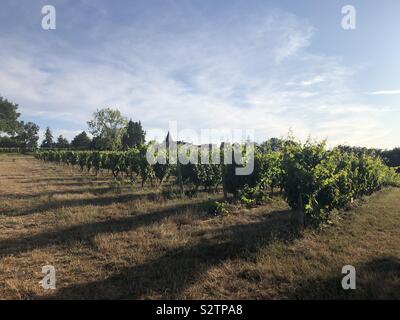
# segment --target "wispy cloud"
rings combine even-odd
[[[400,90],[379,90],[381,91],[376,91],[370,92],[367,94],[374,95],[398,95],[400,94]]]
[[[77,38],[56,36],[50,39],[41,33],[31,35],[30,41],[22,34],[0,34],[2,45],[0,49],[0,93],[19,103],[24,114],[38,118],[52,127],[57,134],[62,133],[69,138],[86,127],[86,121],[97,108],[109,106],[118,108],[128,117],[141,120],[149,132],[156,128],[166,129],[169,121],[177,121],[180,128],[202,129],[209,128],[254,129],[258,140],[273,136],[285,136],[290,128],[302,139],[311,134],[318,137],[328,137],[332,143],[348,142],[352,144],[380,145],[382,139],[368,130],[377,130],[388,135],[387,144],[393,144],[392,135],[386,129],[381,116],[385,108],[355,102],[351,82],[355,67],[347,67],[340,58],[312,52],[310,45],[316,30],[309,22],[284,11],[266,9],[239,15],[234,12],[222,12],[213,19],[205,20],[199,14],[183,8],[163,15],[161,20],[138,16],[134,22],[121,25],[98,21],[95,25],[79,32]],[[84,17],[75,15],[73,20],[76,25]]]

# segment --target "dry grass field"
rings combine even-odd
[[[226,216],[214,217],[207,214],[207,203],[223,196],[200,193],[197,197],[165,201],[154,190],[141,188],[116,190],[112,185],[110,177],[93,175],[59,165],[43,163],[30,156],[12,155],[0,155],[0,299],[268,299],[304,299],[311,298],[344,299],[359,298],[400,299],[400,189],[386,189],[360,201],[333,225],[322,230],[307,230],[299,235],[292,226],[290,212],[284,201],[277,196],[266,206],[253,209],[243,209]],[[345,291],[341,287],[341,267],[347,264],[355,265],[357,272],[357,289]],[[41,267],[50,264],[56,268],[57,290],[44,290],[38,283],[42,278]]]

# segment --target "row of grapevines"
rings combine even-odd
[[[142,185],[147,181],[157,180],[160,184],[171,176],[183,186],[197,190],[200,186],[209,191],[215,191],[222,184],[225,194],[231,193],[235,196],[250,202],[269,194],[276,188],[280,188],[292,209],[296,210],[301,209],[311,221],[324,221],[333,209],[343,207],[354,199],[363,195],[371,193],[386,185],[400,185],[399,176],[394,169],[386,166],[379,157],[372,156],[367,154],[347,152],[337,148],[330,150],[326,148],[325,142],[315,142],[307,141],[304,145],[289,138],[279,151],[266,151],[257,147],[248,154],[243,150],[245,162],[242,167],[250,160],[254,161],[254,170],[248,175],[237,175],[235,170],[240,166],[236,164],[223,164],[222,150],[215,151],[220,158],[220,163],[213,163],[212,159],[216,154],[209,154],[209,164],[204,164],[204,157],[203,151],[199,149],[198,157],[203,161],[195,163],[171,164],[167,154],[166,164],[149,164],[146,157],[147,147],[143,146],[125,151],[69,151],[51,150],[41,151],[36,154],[39,159],[78,167],[82,170],[92,171],[97,173],[102,170],[109,170],[115,178],[121,175],[134,179],[139,176],[142,180]]]
[[[139,176],[142,180],[142,186],[147,180],[151,181],[152,185],[155,180],[161,185],[165,180],[171,176],[175,176],[175,180],[180,179],[182,183],[197,190],[199,186],[204,186],[204,188],[210,191],[217,188],[221,181],[221,174],[220,165],[207,165],[187,163],[179,165],[179,175],[178,173],[178,165],[170,164],[168,159],[165,164],[149,164],[146,157],[147,146],[141,146],[136,148],[132,148],[127,151],[77,151],[55,150],[44,150],[36,152],[36,157],[41,160],[72,166],[79,167],[81,171],[85,170],[94,172],[96,174],[101,171],[105,170],[110,172],[115,177],[123,175],[132,179]]]
[[[354,199],[371,193],[387,185],[400,185],[400,180],[394,169],[386,166],[381,158],[363,153],[359,154],[348,152],[344,152],[337,148],[330,150],[326,148],[325,142],[313,142],[309,140],[304,144],[290,140],[285,143],[283,155],[283,169],[284,173],[283,186],[285,196],[290,206],[296,210],[301,209],[311,222],[322,222],[329,218],[329,213],[334,209],[343,207]]]
[[[132,180],[140,175],[143,185],[148,179],[153,180],[156,176],[152,166],[148,164],[145,157],[146,151],[144,147],[130,149],[129,151],[83,151],[49,150],[39,151],[35,154],[36,158],[45,161],[53,162],[70,166],[75,166],[79,167],[81,171],[85,170],[94,172],[96,175],[101,171],[109,171],[115,178],[121,175],[131,178]]]
[[[35,152],[36,149],[32,148],[24,148],[16,147],[12,147],[10,148],[0,148],[0,153],[24,153]]]

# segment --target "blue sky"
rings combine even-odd
[[[19,104],[24,120],[36,121],[43,129],[49,124],[55,135],[62,134],[70,139],[79,132],[87,129],[86,122],[97,108],[118,107],[127,118],[141,120],[148,132],[158,128],[167,130],[169,121],[177,121],[179,129],[254,129],[257,141],[274,136],[286,136],[290,128],[298,138],[327,138],[331,145],[342,143],[372,147],[389,148],[399,146],[400,126],[400,42],[398,38],[400,1],[349,1],[290,0],[270,1],[224,1],[220,0],[142,1],[103,0],[55,1],[2,0],[0,15],[0,95]],[[47,4],[55,5],[57,15],[57,30],[44,31],[41,27],[41,7]],[[341,25],[341,8],[349,3],[356,8],[356,30],[342,30]]]

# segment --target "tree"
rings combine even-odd
[[[125,130],[125,132],[122,137],[122,143],[123,149],[126,149],[139,146],[139,145],[143,145],[145,141],[145,136],[146,132],[143,129],[140,121],[138,122],[134,122],[130,120]]]
[[[74,138],[71,143],[71,145],[73,148],[80,149],[89,149],[92,141],[91,140],[88,136],[84,130],[83,132],[82,132],[76,136]]]
[[[57,137],[56,147],[59,148],[68,148],[70,145],[68,140],[61,135],[59,135],[58,139]]]
[[[391,167],[395,167],[400,166],[400,148],[395,148],[391,150],[386,150],[382,152],[382,156],[386,164]]]
[[[122,136],[124,128],[127,124],[126,118],[122,116],[119,110],[114,110],[109,108],[105,108],[96,111],[93,115],[93,120],[87,122],[91,134],[97,139],[98,143],[98,148],[102,150],[117,150],[121,148],[122,142]]]
[[[104,140],[100,137],[93,137],[93,138],[90,145],[90,149],[99,150],[104,150]]]
[[[3,132],[13,136],[17,131],[20,127],[20,123],[18,122],[18,118],[21,114],[17,112],[18,105],[12,103],[6,99],[1,98],[0,96],[0,133]]]
[[[25,149],[26,148],[37,148],[39,137],[38,132],[39,134],[39,127],[36,123],[29,122],[25,124],[22,120],[20,127],[20,129],[18,135],[16,139],[21,147]]]
[[[42,140],[41,148],[52,148],[54,146],[53,137],[53,136],[49,127],[46,128],[45,137],[43,141]]]
[[[0,135],[0,148],[14,148],[19,147],[19,146],[15,138],[16,137],[10,137],[6,136],[2,137]]]
[[[276,138],[269,138],[271,139],[264,141],[266,142],[261,143],[260,148],[263,152],[275,151],[279,151],[283,149],[283,147],[284,143],[282,139]]]

